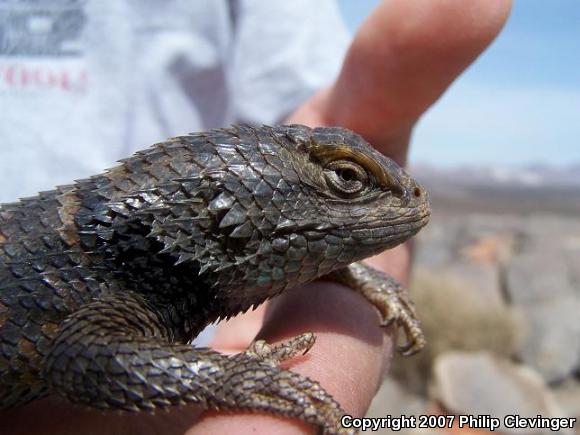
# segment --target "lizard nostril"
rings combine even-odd
[[[413,192],[414,196],[418,198],[419,197],[421,197],[422,193],[421,188],[419,187],[415,187]]]

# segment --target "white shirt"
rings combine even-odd
[[[7,0],[0,4],[0,204],[99,172],[135,151],[172,136],[237,122],[278,123],[317,90],[331,83],[338,73],[350,38],[333,0],[228,0]]]

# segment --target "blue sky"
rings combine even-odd
[[[511,16],[504,30],[490,47],[459,79],[422,119],[416,129],[411,152],[411,161],[446,166],[469,164],[500,164],[508,166],[535,163],[566,165],[580,162],[580,0],[515,0]],[[340,0],[346,23],[353,32],[378,2],[377,0]]]

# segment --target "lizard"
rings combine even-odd
[[[310,349],[316,337],[308,332],[276,345],[257,340],[244,352],[228,356],[190,343],[208,324],[240,314],[289,289],[326,275],[353,288],[378,308],[381,324],[402,326],[408,342],[399,351],[411,355],[426,344],[409,293],[389,276],[359,261],[403,242],[418,232],[429,221],[430,207],[427,192],[393,161],[377,152],[358,134],[339,127],[271,126],[241,125],[171,138],[119,161],[119,165],[98,175],[0,207],[0,409],[12,408],[53,393],[75,404],[106,410],[145,411],[191,403],[214,409],[265,412],[299,419],[318,427],[321,433],[351,433],[339,425],[344,410],[316,381],[280,367],[280,363]]]

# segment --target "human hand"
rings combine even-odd
[[[511,0],[445,0],[434,2],[430,0],[384,0],[363,24],[354,39],[338,79],[331,87],[318,93],[287,119],[286,123],[299,123],[313,126],[338,125],[355,130],[380,151],[404,166],[412,130],[419,118],[441,95],[458,76],[492,42],[507,18],[511,4]],[[318,281],[283,295],[271,304],[259,337],[272,342],[307,331],[317,332],[318,340],[306,358],[295,363],[292,369],[319,381],[337,400],[350,415],[359,416],[364,414],[382,379],[382,373],[387,370],[394,346],[392,332],[383,336],[376,313],[369,312],[370,305],[351,290],[333,283]],[[234,427],[241,432],[289,434],[302,433],[304,427],[288,420],[283,423],[274,417],[218,414],[212,413],[188,434],[215,433]],[[372,264],[407,285],[410,255],[407,246],[401,246],[368,260]],[[248,319],[240,318],[228,331],[222,330],[218,337],[237,344],[243,350],[259,329],[262,317],[258,314]]]
[[[309,125],[342,125],[361,134],[380,151],[404,164],[412,128],[421,115],[493,39],[503,25],[510,7],[510,0],[443,0],[435,2],[428,0],[384,0],[362,26],[353,42],[339,78],[333,86],[318,93],[295,112],[287,121]],[[290,362],[291,369],[317,380],[331,393],[349,414],[356,416],[364,414],[380,383],[383,371],[388,367],[393,347],[392,331],[384,336],[372,307],[356,293],[340,285],[324,281],[317,281],[287,293],[276,299],[269,307],[239,318],[220,327],[212,346],[220,350],[234,352],[244,350],[260,329],[259,337],[272,342],[308,331],[317,333],[317,342],[307,356]],[[0,426],[8,433],[96,433],[155,433],[176,434],[239,433],[298,434],[311,429],[299,422],[260,414],[206,412],[201,415],[191,406],[151,415],[139,414],[119,415],[75,408],[66,403],[48,399],[5,413]],[[397,248],[372,259],[372,264],[405,283],[408,275],[408,250]]]

